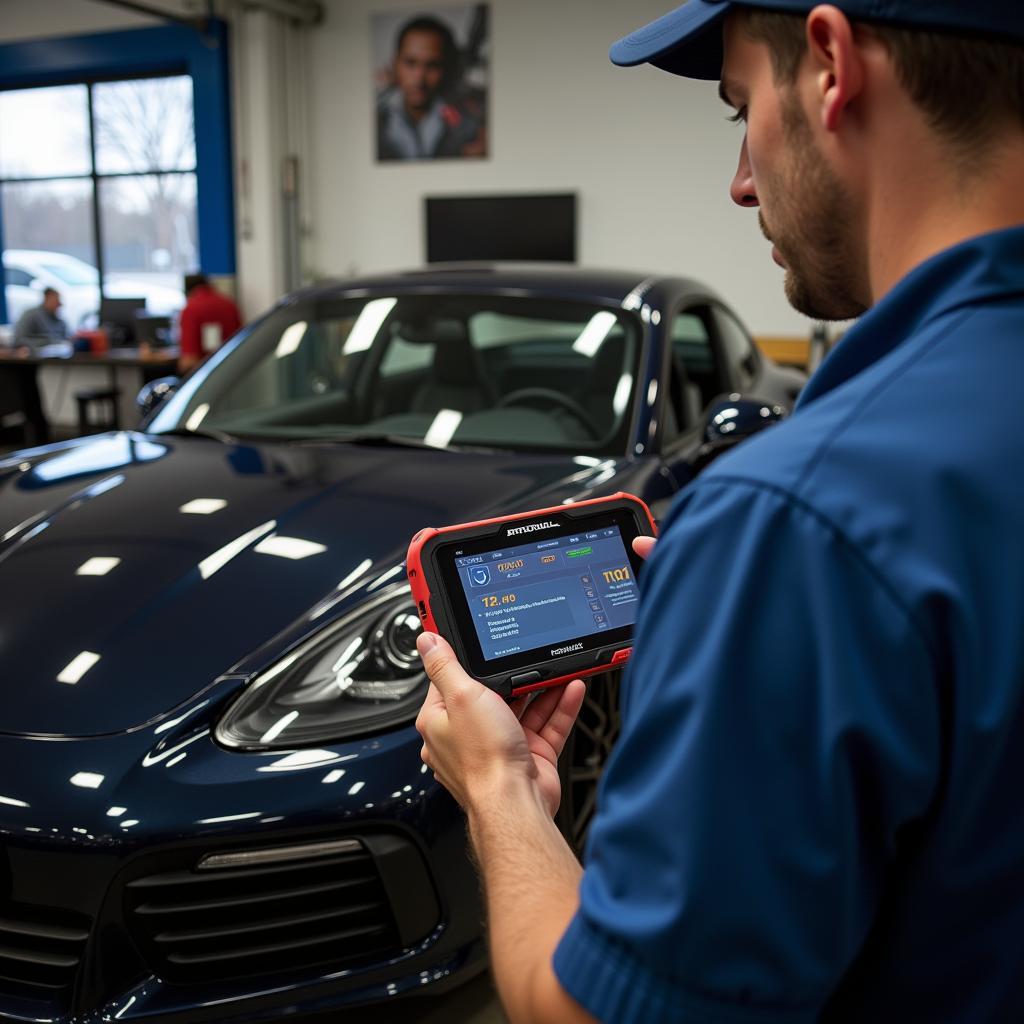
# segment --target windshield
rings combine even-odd
[[[416,295],[306,301],[274,312],[220,362],[193,392],[184,388],[152,425],[154,430],[182,429],[223,432],[249,438],[300,440],[335,439],[406,439],[441,448],[461,446],[622,454],[634,406],[640,343],[639,325],[632,315],[583,303],[535,297]]]
[[[98,281],[98,273],[94,268],[84,263],[68,262],[40,264],[44,269],[67,284],[72,286],[85,285],[96,285]]]

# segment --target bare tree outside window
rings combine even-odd
[[[133,80],[95,85],[93,99],[97,172],[101,175],[118,175],[102,181],[100,196],[106,278],[111,281],[127,273],[136,278],[145,274],[153,283],[176,285],[184,273],[197,267],[196,190],[192,82],[187,75],[168,78]]]
[[[0,91],[0,179],[16,179],[63,178],[89,175],[90,169],[87,86],[70,85]]]

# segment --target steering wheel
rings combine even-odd
[[[532,405],[543,403],[556,406],[572,415],[586,430],[591,437],[596,439],[600,436],[593,423],[588,412],[576,400],[565,394],[550,388],[540,387],[528,387],[515,390],[501,397],[494,408],[501,408],[513,405]]]

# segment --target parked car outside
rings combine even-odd
[[[0,459],[0,687],[0,1014],[7,1020],[241,1022],[295,1017],[440,990],[483,968],[481,911],[460,810],[421,764],[413,721],[427,685],[414,646],[420,626],[402,570],[407,541],[419,529],[628,491],[661,513],[702,464],[734,439],[783,415],[804,381],[761,355],[733,311],[713,291],[691,280],[620,273],[478,267],[425,271],[319,286],[288,297],[228,343],[185,382],[150,384],[141,399],[152,410],[140,429],[77,439]],[[565,794],[558,824],[579,845],[593,814],[597,779],[618,731],[618,675],[591,679],[581,719],[560,762]]]
[[[96,326],[100,305],[99,277],[97,269],[84,261],[63,253],[38,250],[5,249],[3,253],[4,278],[8,321],[15,324],[24,311],[42,303],[44,288],[55,288],[61,294],[62,306],[60,314],[72,332],[81,327]],[[171,317],[185,305],[184,293],[179,289],[127,276],[107,274],[103,291],[107,298],[145,298],[147,314]]]

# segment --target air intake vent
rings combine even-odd
[[[10,904],[0,906],[0,992],[21,998],[40,1000],[59,1005],[65,1003],[70,995],[90,931],[91,923],[85,916],[36,906]]]
[[[339,966],[381,957],[399,949],[399,936],[375,862],[359,841],[345,840],[337,842],[239,851],[206,857],[190,866],[137,878],[125,886],[126,912],[135,941],[153,973],[169,982],[186,984],[294,970],[325,964]]]

